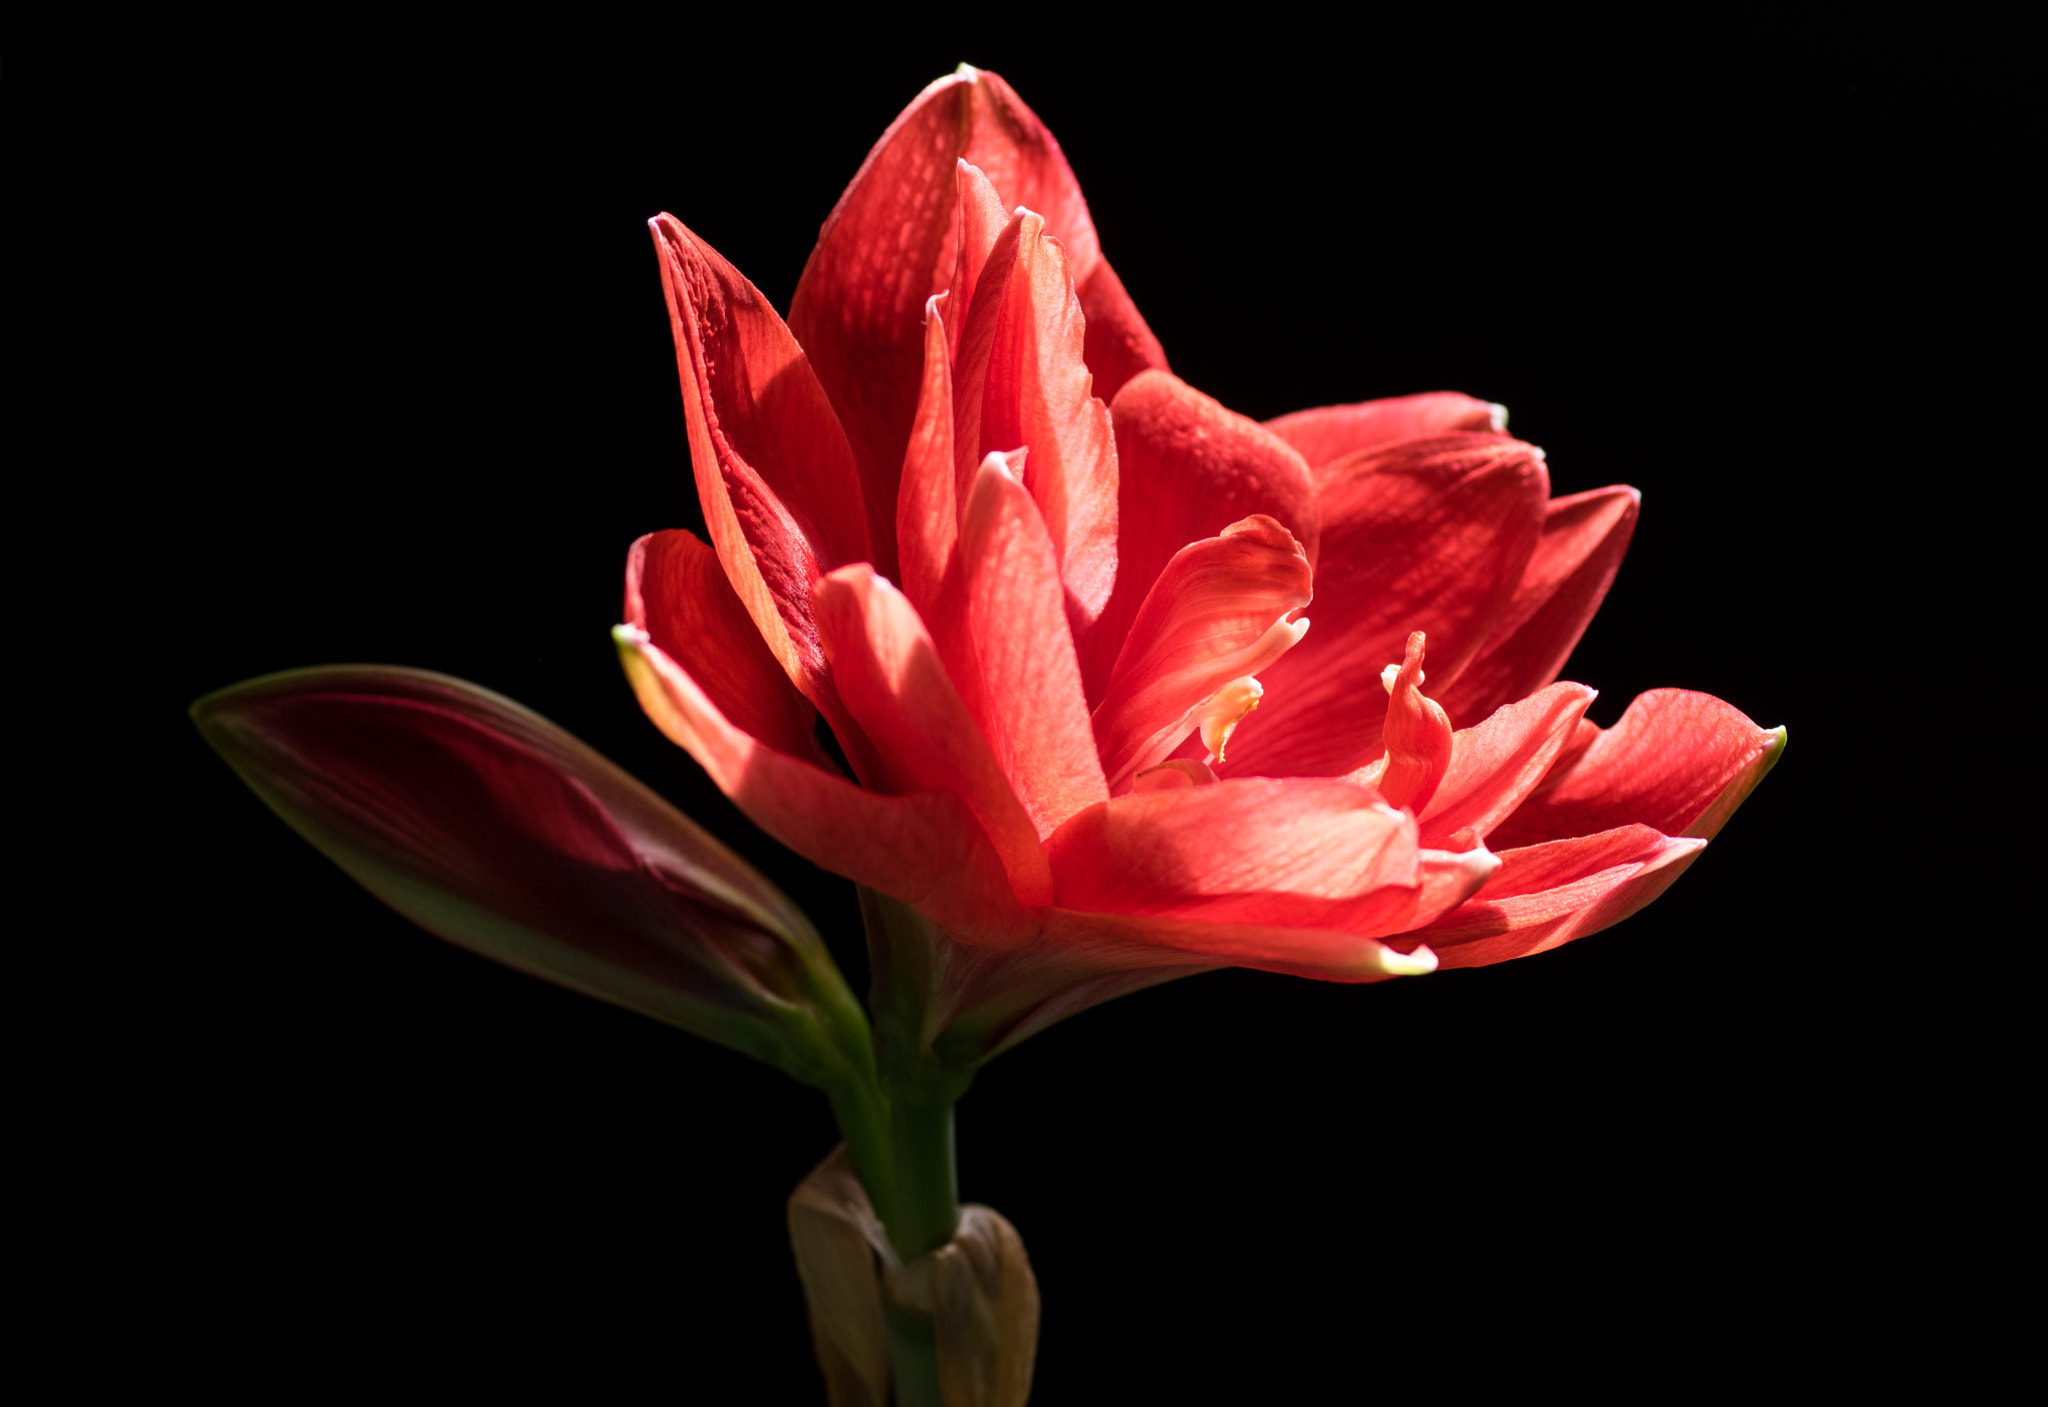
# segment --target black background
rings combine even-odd
[[[648,780],[798,897],[863,984],[853,894],[761,837],[639,714],[611,653],[626,544],[646,530],[699,524],[647,216],[673,210],[785,308],[818,225],[877,135],[924,84],[964,59],[1004,74],[1062,140],[1115,265],[1183,378],[1249,415],[1444,387],[1507,403],[1563,493],[1624,481],[1644,491],[1644,518],[1609,601],[1566,673],[1600,688],[1599,722],[1649,686],[1704,688],[1792,736],[1785,761],[1672,893],[1618,929],[1523,963],[1357,989],[1233,971],[1188,979],[1077,1017],[994,1063],[960,1107],[962,1187],[1023,1231],[1046,1297],[1037,1401],[1290,1401],[1364,1393],[1422,1370],[1437,1384],[1831,1383],[1928,1348],[1965,1374],[2039,1318],[2016,1286],[2039,1228],[2021,1030],[2034,1008],[2011,964],[2040,935],[2012,893],[2034,864],[1995,800],[2037,763],[1995,564],[2019,549],[2040,369],[2009,358],[2008,329],[2038,312],[2021,208],[2040,171],[2039,96],[1992,39],[1738,23],[1665,35],[1243,15],[1215,32],[1093,32],[1078,15],[822,31],[769,12],[724,26],[166,30],[78,57],[70,78],[9,68],[10,125],[50,195],[17,215],[27,290],[61,308],[15,380],[61,514],[27,518],[38,666],[63,677],[65,902],[35,1089],[47,1097],[65,1300],[154,1362],[233,1384],[580,1379],[579,1397],[662,1383],[685,1400],[818,1401],[781,1202],[835,1138],[821,1099],[748,1060],[446,948],[379,907],[265,812],[202,745],[181,711],[210,688],[297,664],[372,660],[445,670],[523,700]]]

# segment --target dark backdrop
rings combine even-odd
[[[669,334],[644,220],[673,210],[785,308],[820,221],[878,133],[923,84],[965,59],[1004,74],[1062,139],[1114,262],[1184,379],[1248,414],[1446,387],[1505,402],[1564,492],[1628,481],[1645,495],[1631,556],[1566,675],[1599,687],[1602,723],[1649,686],[1704,688],[1792,736],[1786,760],[1673,892],[1625,925],[1552,954],[1495,968],[1356,989],[1236,971],[1193,978],[1084,1014],[997,1061],[960,1108],[962,1191],[1004,1210],[1026,1237],[1046,1297],[1038,1401],[1299,1401],[1413,1372],[1580,1383],[1807,1376],[1830,1382],[1919,1335],[1964,1370],[2023,1322],[2004,1288],[2032,1231],[2019,997],[2004,963],[2029,921],[1968,909],[2002,824],[1953,818],[1974,776],[2031,764],[1978,743],[2005,599],[1985,580],[1986,520],[2019,516],[2024,450],[1963,443],[1958,424],[2025,422],[2026,376],[1998,364],[2004,323],[2026,316],[2019,199],[2039,156],[2038,107],[2016,64],[1947,35],[1848,43],[1820,29],[1749,27],[1656,36],[1337,21],[1167,37],[972,20],[888,36],[807,30],[783,12],[739,28],[167,31],[135,41],[102,86],[10,93],[17,130],[82,176],[42,230],[92,260],[60,346],[89,390],[48,460],[80,524],[46,583],[86,582],[85,627],[49,649],[89,665],[91,873],[74,891],[84,913],[68,1049],[104,1063],[75,1115],[118,1274],[79,1281],[185,1370],[236,1380],[377,1381],[503,1373],[671,1382],[686,1400],[817,1400],[781,1201],[835,1138],[821,1099],[740,1057],[447,948],[382,909],[260,808],[190,730],[184,704],[231,680],[319,661],[397,662],[463,675],[532,705],[652,783],[798,897],[863,984],[852,891],[761,837],[639,714],[611,652],[625,546],[646,530],[697,524]]]

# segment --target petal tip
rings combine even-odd
[[[1509,417],[1508,407],[1501,403],[1488,403],[1488,409],[1493,433],[1506,433]]]
[[[1438,956],[1426,945],[1419,945],[1412,953],[1403,954],[1391,948],[1383,948],[1380,957],[1380,963],[1382,970],[1393,976],[1425,975],[1436,971],[1439,965]]]

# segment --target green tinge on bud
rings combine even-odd
[[[349,666],[299,670],[244,682],[198,700],[191,713],[204,737],[279,816],[379,898],[438,936],[509,965],[741,1050],[823,1089],[856,1125],[887,1126],[875,1088],[872,1041],[865,1017],[821,940],[799,910],[759,873],[629,775],[553,724],[508,699],[448,676],[390,667]]]

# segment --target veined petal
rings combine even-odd
[[[1094,393],[1108,404],[1130,380],[1148,369],[1167,370],[1167,360],[1159,342],[1138,311],[1118,276],[1104,257],[1077,284],[1078,297],[1086,319],[1085,358],[1094,379]]]
[[[753,737],[781,751],[821,764],[827,762],[815,737],[816,710],[794,687],[765,643],[728,580],[714,550],[687,531],[675,530],[643,535],[629,550],[625,597],[625,619],[691,672],[723,715]]]
[[[674,332],[693,467],[710,535],[736,593],[784,670],[811,701],[832,714],[824,658],[811,618],[811,586],[822,571],[870,557],[860,481],[839,423],[795,341],[765,299],[734,268],[670,216],[651,221]]]
[[[1776,761],[1784,743],[1784,729],[1764,730],[1739,711],[1711,695],[1678,689],[1650,690],[1633,701],[1613,728],[1595,731],[1588,744],[1557,764],[1532,795],[1494,829],[1494,844],[1527,846],[1639,824],[1670,836],[1710,837]]]
[[[950,305],[959,312],[949,329],[949,350],[957,355],[960,335],[977,286],[991,252],[1013,218],[984,172],[966,161],[957,162],[958,228],[953,277],[949,290]]]
[[[1116,589],[1107,610],[1081,643],[1090,700],[1099,703],[1132,623],[1167,563],[1186,545],[1216,536],[1229,525],[1259,513],[1274,519],[1300,542],[1308,563],[1316,563],[1320,516],[1308,467],[1298,454],[1253,421],[1232,412],[1161,369],[1137,375],[1118,394],[1111,411],[1117,447],[1119,540]]]
[[[301,670],[245,682],[198,701],[192,715],[207,739],[272,809],[379,898],[441,938],[528,972],[740,1049],[816,1084],[828,1080],[826,1067],[866,1046],[852,996],[804,916],[764,878],[646,788],[573,737],[513,702],[459,680],[414,670],[353,666]],[[818,1042],[820,1027],[853,1038],[837,1058]]]
[[[1065,590],[1067,615],[1078,633],[1093,623],[1110,597],[1117,570],[1118,486],[1116,451],[1108,409],[1091,392],[1091,379],[1083,359],[1083,321],[1068,272],[1068,259],[1058,242],[1046,236],[1041,215],[1021,209],[1000,237],[984,266],[962,334],[954,369],[956,489],[964,500],[967,485],[986,455],[1025,447],[1030,451],[1024,479],[1053,542]]]
[[[1430,677],[1442,689],[1454,682],[1509,602],[1538,537],[1548,478],[1535,448],[1493,435],[1474,434],[1405,442],[1339,461],[1319,475],[1322,544],[1316,574],[1316,629],[1262,678],[1268,694],[1256,730],[1246,730],[1223,775],[1336,775],[1378,752],[1388,698],[1374,677],[1382,663],[1400,656],[1411,631],[1426,631],[1431,647]]]
[[[1234,680],[1258,674],[1300,639],[1309,622],[1289,619],[1311,600],[1311,571],[1301,544],[1273,518],[1257,514],[1180,550],[1159,574],[1134,622],[1093,719],[1095,743],[1111,793],[1124,791],[1138,772],[1161,763],[1187,735],[1203,705]]]
[[[1047,233],[1064,244],[1076,284],[1085,289],[1100,260],[1098,239],[1078,184],[1051,134],[1001,77],[965,67],[927,87],[883,134],[825,222],[792,300],[790,318],[853,442],[869,492],[870,521],[880,527],[893,524],[896,484],[918,391],[922,349],[917,320],[927,298],[947,288],[957,266],[957,162],[964,160],[985,172],[1007,209],[1022,205],[1043,215]],[[956,321],[969,313],[964,296],[953,305]]]
[[[895,793],[947,790],[964,800],[1000,854],[1018,900],[1028,905],[1051,903],[1051,877],[1039,835],[958,692],[916,612],[902,595],[863,564],[827,575],[818,586],[818,619],[845,705],[875,744],[885,768],[877,789]]]
[[[1187,789],[1130,793],[1080,812],[1054,835],[1049,845],[1060,907],[1291,927],[1349,928],[1407,904],[1421,883],[1414,822],[1369,791],[1338,780],[1253,778]]]
[[[1504,851],[1500,869],[1484,892],[1431,924],[1407,935],[1429,944],[1445,968],[1483,966],[1543,951],[1618,923],[1655,899],[1677,878],[1705,846],[1704,839],[1668,837],[1647,826],[1630,825],[1593,835]]]
[[[949,576],[956,572],[958,526],[953,439],[953,401],[948,331],[942,308],[952,302],[947,295],[933,295],[925,310],[925,362],[912,431],[905,454],[896,513],[896,530],[903,590],[927,622],[936,620]]]
[[[955,663],[973,670],[978,687],[967,691],[992,751],[1042,839],[1077,811],[1109,796],[1083,694],[1054,547],[1036,507],[1002,455],[990,455],[977,472],[960,525],[960,607],[966,614],[965,644],[972,660]]]
[[[1580,684],[1560,682],[1523,701],[1503,707],[1480,724],[1453,733],[1449,767],[1418,819],[1423,845],[1460,851],[1480,842],[1538,786],[1574,733],[1595,692]]]
[[[1639,514],[1640,496],[1632,487],[1616,486],[1553,500],[1548,504],[1540,538],[1511,601],[1473,661],[1438,697],[1455,723],[1462,727],[1485,717],[1503,705],[1527,696],[1555,679],[1603,601],[1625,553]]]
[[[964,942],[1002,945],[1029,940],[1037,921],[1018,904],[1003,861],[965,801],[949,790],[891,796],[863,789],[830,772],[762,745],[727,720],[686,671],[632,626],[614,631],[623,665],[644,709],[666,736],[690,752],[721,790],[769,835],[828,870],[892,896],[923,913]]]
[[[1397,441],[1464,431],[1504,432],[1507,418],[1505,408],[1456,393],[1438,392],[1311,409],[1288,414],[1264,423],[1265,427],[1295,448],[1314,469],[1349,455],[1382,447]]]

